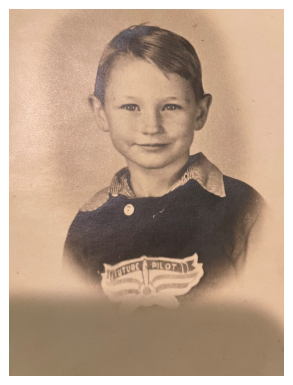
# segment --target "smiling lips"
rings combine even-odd
[[[142,147],[147,147],[154,148],[163,147],[169,144],[167,143],[155,143],[151,144],[135,144]]]
[[[151,143],[147,144],[135,144],[139,147],[144,151],[149,152],[160,152],[160,151],[165,149],[170,144],[168,143]]]

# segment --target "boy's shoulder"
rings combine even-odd
[[[124,167],[114,175],[109,186],[99,191],[95,194],[80,208],[79,212],[89,212],[94,211],[101,207],[112,197],[117,197],[122,192],[126,197],[131,198],[136,198],[133,192],[129,186],[129,176],[130,176],[128,168]]]
[[[224,175],[223,174],[223,179],[224,183],[226,196],[229,201],[240,201],[249,203],[260,207],[265,204],[264,198],[252,187],[248,184],[240,180]]]
[[[88,212],[96,210],[100,207],[104,205],[109,199],[110,198],[109,187],[106,187],[99,191],[90,198],[80,209],[81,212]]]
[[[247,234],[258,222],[258,229],[262,230],[263,225],[269,218],[269,206],[263,197],[252,187],[248,184],[240,180],[229,177],[224,175],[223,177],[226,195],[226,204],[224,204],[228,217],[232,216],[235,220],[234,230],[238,237],[242,234]]]

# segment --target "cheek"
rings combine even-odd
[[[115,119],[113,116],[109,122],[109,131],[112,142],[114,146],[117,150],[119,152],[123,155],[126,153],[133,142],[133,129],[130,124],[128,120],[129,119],[122,118],[120,117]]]
[[[110,135],[113,141],[119,140],[126,141],[130,136],[132,128],[134,125],[128,117],[123,116],[123,114],[112,114],[107,120],[110,133]]]
[[[112,143],[115,149],[123,156],[124,156],[127,154],[130,147],[130,145],[125,138],[118,133],[116,132],[110,131],[110,135]]]
[[[167,131],[175,137],[182,138],[183,140],[192,137],[193,139],[194,131],[193,116],[186,114],[181,113],[183,114],[178,114],[171,116],[165,116],[163,121],[163,125]]]

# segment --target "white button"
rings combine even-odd
[[[125,215],[130,216],[133,214],[134,210],[134,206],[132,204],[128,204],[124,207],[124,211]]]

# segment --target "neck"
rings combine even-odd
[[[134,163],[128,163],[128,167],[131,175],[130,180],[132,189],[136,197],[159,197],[164,195],[168,193],[175,182],[179,180],[183,173],[184,168],[189,158],[189,154],[185,155],[187,156],[182,157],[179,161],[174,164],[169,165],[163,168],[157,169],[149,169],[143,168],[138,165]]]

